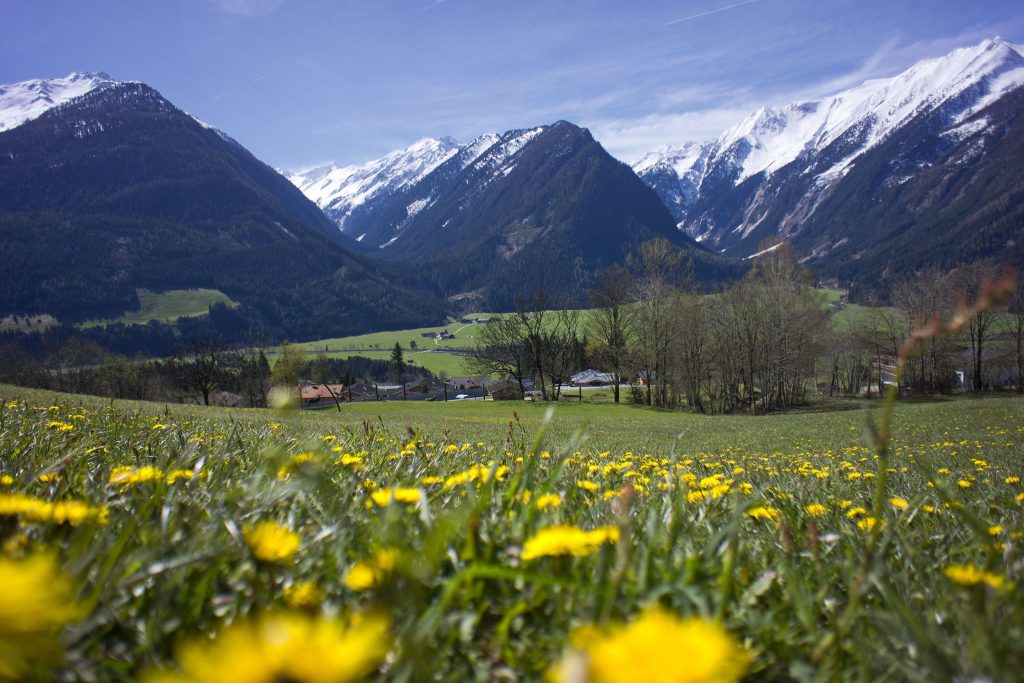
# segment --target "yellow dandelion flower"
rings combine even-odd
[[[93,522],[104,525],[108,523],[108,508],[105,506],[93,507],[82,501],[74,500],[52,502],[50,509],[50,516],[53,522],[59,524],[68,524],[72,526],[78,526],[84,523]]]
[[[1020,476],[1009,476],[1004,479],[1004,483],[1009,484],[1016,484],[1020,482]]]
[[[1004,527],[997,525],[993,525],[988,527],[988,534],[992,536],[998,536],[1004,532]]]
[[[371,493],[371,500],[379,507],[383,507],[388,506],[392,501],[407,504],[415,504],[420,502],[421,498],[421,492],[418,488],[400,487],[389,488],[376,490]]]
[[[323,593],[319,586],[314,582],[310,581],[295,582],[284,590],[284,600],[291,608],[312,609],[318,607],[323,600]]]
[[[163,479],[163,473],[157,468],[150,466],[146,466],[138,468],[127,466],[122,466],[114,469],[109,476],[108,483],[119,487],[123,489],[129,487]]]
[[[0,485],[5,486],[12,486],[14,483],[14,479],[12,476],[4,474],[5,475],[0,475]]]
[[[822,504],[818,503],[807,504],[804,509],[806,514],[811,517],[817,517],[825,515],[827,511],[826,507]]]
[[[942,572],[954,583],[965,586],[971,586],[985,584],[996,590],[1005,591],[1013,588],[1013,584],[1000,575],[971,565],[949,565]]]
[[[763,520],[777,522],[781,519],[781,514],[779,510],[774,508],[763,506],[757,506],[747,511],[746,515],[755,520]]]
[[[891,497],[890,500],[890,504],[895,508],[899,510],[905,510],[909,507],[909,503],[905,499],[898,497]]]
[[[491,465],[486,465],[477,464],[464,471],[448,477],[445,481],[444,487],[446,490],[469,483],[485,483],[490,479]],[[495,468],[494,477],[496,481],[502,481],[510,469],[506,465],[502,465]]]
[[[560,556],[564,555],[583,556],[590,554],[603,543],[619,541],[619,530],[615,527],[602,527],[589,531],[568,525],[556,525],[539,531],[524,543],[521,558],[526,561],[545,556]]]
[[[16,516],[33,521],[49,521],[52,507],[47,501],[24,494],[16,493],[0,494],[0,517],[9,516]]]
[[[390,549],[385,549],[370,558],[352,565],[344,577],[344,583],[352,591],[359,592],[371,589],[381,585],[394,568],[398,555],[397,551]]]
[[[973,483],[967,480],[966,480],[960,479],[957,483],[960,488],[971,488]]]
[[[445,480],[443,477],[435,476],[425,476],[420,479],[420,484],[424,486],[431,486],[443,484]]]
[[[167,474],[166,481],[167,485],[171,485],[181,480],[189,481],[194,478],[194,474],[193,470],[181,469],[176,469],[171,471]]]
[[[363,469],[362,458],[361,456],[357,454],[345,453],[339,458],[337,462],[342,465],[358,471]]]
[[[106,524],[108,515],[106,506],[93,507],[84,502],[75,500],[58,501],[54,503],[28,495],[17,493],[13,494],[0,494],[0,516],[14,516],[30,522],[66,524],[76,526],[85,523],[93,523]]]
[[[28,677],[30,672],[39,673],[39,669],[53,666],[60,658],[59,632],[62,627],[85,616],[85,610],[75,601],[73,587],[68,579],[61,571],[54,557],[47,555],[37,555],[19,560],[0,557],[0,680],[20,680]]]
[[[246,528],[243,534],[246,543],[256,558],[267,563],[284,564],[290,564],[301,545],[300,536],[289,528],[272,521],[265,521],[253,526]]]
[[[878,518],[870,516],[868,516],[858,520],[857,525],[860,530],[865,531],[869,531],[874,530],[875,526],[879,524]]]
[[[59,474],[55,472],[42,473],[44,474],[39,475],[38,480],[43,483],[51,483],[59,481]]]
[[[539,496],[536,501],[536,505],[539,510],[546,510],[550,508],[558,508],[562,503],[561,496],[557,493],[550,493]]]
[[[625,683],[635,681],[651,683],[735,683],[741,679],[749,664],[751,657],[720,624],[697,618],[680,619],[660,608],[647,609],[629,625],[620,625],[603,632],[593,627],[580,629],[572,635],[570,649],[560,663],[549,672],[549,680],[556,683],[584,680],[594,683]]]
[[[866,508],[857,506],[859,507],[852,507],[847,511],[846,516],[850,519],[854,519],[860,516],[863,516],[867,514]]]
[[[382,615],[360,615],[339,619],[292,613],[280,613],[240,622],[227,627],[211,641],[204,638],[185,645],[177,656],[178,669],[154,672],[142,679],[148,683],[228,683],[272,683],[276,681],[289,681],[293,683],[344,683],[361,680],[379,666],[391,646],[388,619]]]
[[[279,480],[286,480],[295,471],[299,469],[306,463],[313,464],[319,463],[319,458],[316,454],[308,452],[303,452],[295,455],[285,464],[278,469],[276,476]]]
[[[74,429],[73,425],[69,423],[58,421],[51,421],[48,425],[48,429],[49,429],[61,432],[68,432]]]

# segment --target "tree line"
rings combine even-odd
[[[331,358],[322,353],[309,354],[298,346],[286,343],[271,358],[262,348],[246,345],[232,345],[220,339],[190,338],[179,344],[164,358],[157,359],[111,354],[97,344],[77,337],[72,337],[45,356],[33,355],[17,345],[0,342],[0,381],[25,386],[123,399],[176,402],[209,405],[217,404],[259,408],[266,407],[272,387],[283,386],[294,392],[301,379],[317,383],[368,384],[387,382],[393,370],[388,361],[355,356],[343,359]],[[407,366],[403,373],[406,379],[433,376],[421,367]]]
[[[789,408],[807,402],[812,394],[843,395],[881,394],[893,377],[895,357],[903,340],[917,327],[935,316],[946,321],[956,314],[958,299],[973,301],[1001,271],[992,261],[969,264],[952,271],[924,270],[895,287],[891,306],[831,306],[787,244],[765,245],[765,251],[755,259],[746,277],[712,294],[697,294],[692,286],[691,267],[684,253],[662,239],[644,243],[624,264],[599,270],[590,298],[594,308],[583,318],[578,310],[546,310],[551,304],[542,293],[518,302],[516,311],[485,326],[478,334],[470,363],[474,372],[509,378],[523,391],[530,380],[544,399],[558,399],[561,386],[578,370],[591,366],[609,373],[614,402],[622,401],[620,387],[629,384],[630,400],[659,408],[681,408],[710,413],[746,412],[759,413]],[[959,385],[978,391],[1013,383],[1021,391],[1024,309],[1019,285],[1017,297],[1005,308],[983,311],[965,321],[963,336],[930,339],[911,356],[901,390],[917,393],[946,392]]]

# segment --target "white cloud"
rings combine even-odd
[[[752,110],[748,107],[736,108],[721,108],[681,113],[655,114],[633,119],[587,121],[588,126],[598,141],[614,156],[629,163],[639,160],[644,154],[666,145],[677,146],[685,142],[702,142],[716,138],[727,128],[739,122]]]

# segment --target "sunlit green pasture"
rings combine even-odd
[[[165,323],[175,323],[179,318],[208,315],[209,306],[220,303],[233,307],[239,305],[219,290],[203,289],[173,290],[157,293],[144,289],[138,289],[137,294],[140,306],[139,310],[126,312],[117,318],[98,320],[92,320],[82,323],[81,327],[90,327],[113,324],[144,324],[154,321]]]

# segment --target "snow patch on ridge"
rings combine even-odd
[[[989,124],[988,117],[981,117],[981,118],[965,123],[958,125],[943,132],[940,135],[957,142],[961,141],[985,129]]]
[[[329,164],[298,172],[285,173],[286,177],[307,196],[339,224],[340,229],[344,232],[345,221],[354,209],[383,193],[396,191],[418,181],[456,154],[461,148],[460,144],[451,138],[425,138],[408,147],[364,164],[342,167]]]
[[[98,89],[102,89],[118,84],[105,73],[82,73],[74,72],[63,78],[55,79],[35,79],[8,85],[0,85],[0,132],[10,130],[38,117],[54,107]]]

